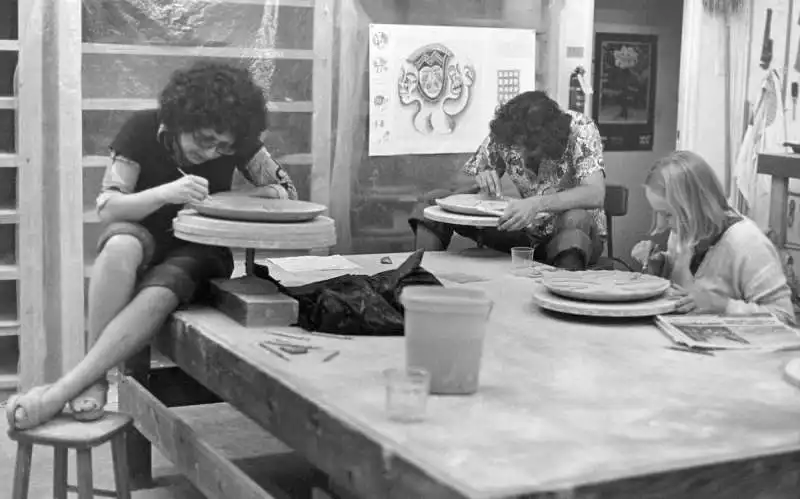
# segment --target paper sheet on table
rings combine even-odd
[[[340,255],[333,255],[329,256],[306,256],[292,257],[272,258],[268,260],[285,271],[293,273],[319,271],[342,270],[360,269],[360,266]]]

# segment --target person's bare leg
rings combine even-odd
[[[142,262],[144,251],[141,243],[136,237],[126,234],[114,235],[106,242],[93,267],[89,286],[87,327],[89,348],[94,345],[101,334],[114,317],[130,302],[135,288],[137,272]],[[102,415],[107,399],[108,386],[104,377],[93,383],[68,404],[76,419],[87,420],[97,419]]]
[[[418,224],[416,229],[415,246],[415,250],[423,249],[427,251],[442,251],[446,249],[437,235],[422,224]]]
[[[35,406],[38,414],[37,420],[48,421],[63,408],[65,404],[106,374],[109,369],[122,362],[138,351],[152,338],[169,315],[179,305],[179,299],[171,290],[161,287],[147,287],[137,294],[133,299],[117,316],[113,318],[82,361],[52,385],[43,393],[38,393],[38,399],[27,402]],[[20,408],[14,413],[15,427],[23,430],[28,427],[25,421],[24,409]],[[20,405],[25,406],[25,395],[22,395]]]

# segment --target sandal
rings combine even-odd
[[[50,387],[50,385],[43,385],[35,387],[26,393],[17,394],[10,397],[6,403],[6,414],[9,428],[15,430],[21,431],[34,428],[50,420],[64,410],[62,405],[55,410],[45,407],[42,399],[44,394]]]
[[[105,414],[105,408],[109,387],[109,382],[104,378],[91,385],[80,394],[68,403],[70,416],[77,421],[84,422],[92,422],[101,419]]]

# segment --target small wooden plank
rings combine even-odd
[[[331,170],[332,166],[332,112],[333,98],[332,93],[333,71],[332,51],[334,44],[334,0],[315,0],[313,25],[314,29],[313,44],[313,86],[312,147],[313,160],[311,174],[310,201],[330,207]]]
[[[18,248],[25,248],[19,254],[17,260],[22,284],[18,291],[19,314],[20,388],[26,390],[46,382],[45,377],[48,353],[47,328],[44,321],[45,299],[44,276],[44,231],[42,225],[45,195],[43,191],[45,163],[44,158],[44,111],[42,102],[44,59],[43,43],[45,2],[19,2],[18,17],[20,53],[19,51],[16,91],[19,101],[17,120],[17,154],[14,162],[19,166],[17,173],[18,191],[26,194],[19,201]]]
[[[14,208],[0,208],[0,224],[16,224],[19,220],[19,216],[18,211]]]
[[[211,282],[211,290],[214,306],[225,314],[245,327],[285,326],[289,326],[297,323],[299,306],[296,300],[279,292],[273,283],[253,276],[245,276],[240,278],[230,279],[218,279]]]
[[[0,96],[0,109],[17,109],[17,98],[9,96]]]
[[[126,399],[125,409],[135,420],[137,429],[173,463],[178,470],[188,478],[190,482],[209,498],[266,499],[275,499],[215,449],[202,440],[194,430],[151,394],[136,380],[126,376],[119,385],[120,399]]]
[[[18,40],[9,40],[3,39],[5,40],[0,40],[0,51],[19,51],[19,44]]]
[[[20,279],[20,268],[18,265],[8,264],[0,265],[0,281],[7,281],[16,280]]]
[[[171,56],[187,58],[192,57],[211,57],[236,59],[247,58],[270,59],[303,60],[313,60],[313,54],[312,50],[296,49],[281,49],[242,47],[216,47],[143,44],[136,45],[105,43],[82,43],[82,50],[84,54],[105,54],[151,56]]]
[[[800,155],[796,154],[758,154],[757,165],[757,170],[759,174],[770,175],[774,177],[787,178],[800,178]]]
[[[17,168],[19,161],[17,154],[11,153],[0,153],[0,168]]]
[[[87,98],[82,100],[82,109],[85,111],[105,111],[109,110],[132,111],[156,109],[158,105],[157,99],[139,98]],[[267,103],[267,109],[272,112],[289,113],[308,113],[313,112],[313,104],[309,101],[302,101],[288,102],[272,101]]]
[[[15,390],[19,388],[20,378],[18,374],[0,374],[0,390],[6,391],[11,390]]]

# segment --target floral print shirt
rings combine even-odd
[[[578,186],[585,179],[596,172],[605,172],[602,141],[598,128],[591,119],[584,115],[573,111],[565,111],[572,117],[570,138],[564,155],[558,159],[543,158],[537,172],[525,165],[525,154],[522,148],[503,146],[493,142],[491,136],[487,137],[463,168],[465,175],[476,176],[479,172],[491,169],[498,170],[498,175],[507,174],[514,184],[522,198],[544,195],[567,190]],[[543,237],[553,235],[556,213],[536,220],[529,230],[536,236]],[[604,211],[600,209],[591,210],[600,235],[606,236],[606,223]]]

